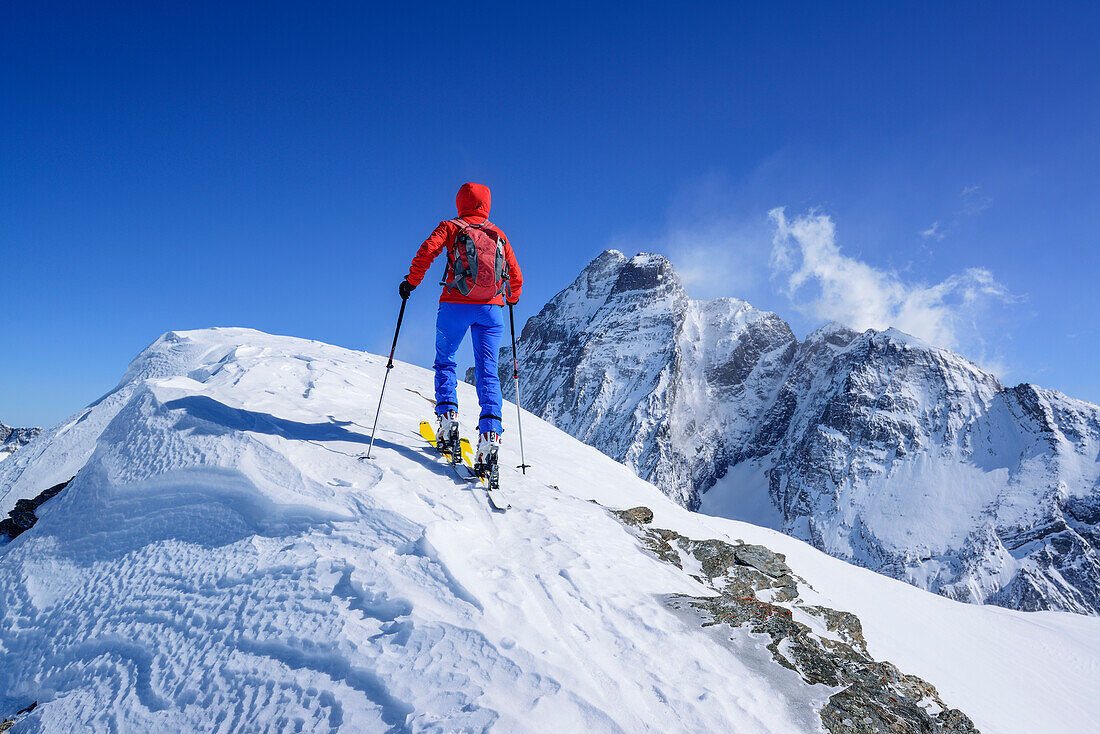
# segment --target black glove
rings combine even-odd
[[[402,299],[408,299],[410,295],[416,286],[412,285],[407,279],[401,282],[399,286],[399,292]]]
[[[506,301],[510,306],[514,306],[519,303],[518,302],[519,298],[517,297],[513,300],[512,298],[508,297],[506,297]]]

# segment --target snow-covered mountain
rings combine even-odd
[[[40,428],[12,428],[7,426],[0,422],[0,461],[2,461],[10,456],[17,450],[27,444],[42,431]]]
[[[610,250],[599,257],[525,325],[518,346],[523,367],[525,407],[633,469],[687,508],[776,527],[829,553],[957,599],[1026,610],[1051,609],[1100,614],[1100,407],[1028,384],[1009,388],[961,356],[893,330],[857,333],[832,323],[800,342],[781,318],[736,299],[691,300],[667,259],[648,253],[629,258]],[[510,348],[502,358],[502,377],[510,377]]]
[[[1096,730],[1100,714],[1091,674],[1100,664],[1100,619],[1054,612],[1027,613],[957,603],[835,559],[796,539],[753,525],[688,512],[620,464],[531,415],[524,420],[531,469],[520,475],[515,440],[505,442],[503,482],[514,509],[491,513],[481,491],[456,478],[422,443],[415,426],[430,410],[431,373],[400,363],[392,371],[373,459],[362,461],[386,360],[314,342],[228,329],[166,334],[137,357],[115,390],[0,464],[0,514],[34,501],[32,526],[0,548],[0,718],[20,713],[13,731],[408,732],[418,731],[753,732],[1076,732]],[[473,388],[459,386],[466,426],[476,417]]]

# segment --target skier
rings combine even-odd
[[[490,188],[478,183],[464,183],[456,196],[457,218],[441,222],[422,244],[412,261],[409,272],[398,288],[401,298],[407,298],[422,281],[435,258],[446,248],[447,262],[437,316],[435,371],[436,412],[439,423],[437,434],[441,446],[450,446],[455,455],[458,443],[457,384],[455,354],[467,331],[472,334],[475,363],[476,387],[480,405],[479,434],[475,463],[479,471],[494,467],[503,429],[501,421],[502,399],[498,373],[498,352],[504,328],[503,306],[505,298],[511,306],[518,302],[522,289],[522,274],[506,235],[488,220],[491,203]]]

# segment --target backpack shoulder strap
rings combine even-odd
[[[458,226],[460,230],[473,229],[495,228],[495,226],[487,219],[483,222],[479,224],[474,224],[465,220],[461,217],[456,217],[450,221]]]

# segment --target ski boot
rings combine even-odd
[[[474,472],[479,476],[488,478],[488,489],[492,491],[499,488],[499,477],[498,454],[501,443],[501,437],[498,433],[492,431],[480,434],[474,465]]]
[[[462,462],[461,455],[458,419],[457,411],[451,410],[438,415],[439,423],[437,434],[437,449],[450,457],[450,462],[453,466]]]

